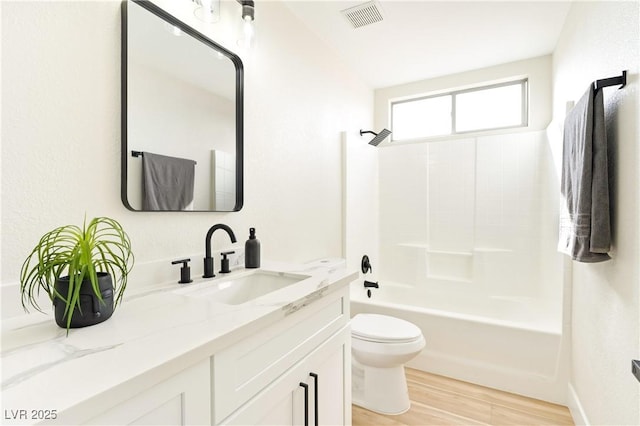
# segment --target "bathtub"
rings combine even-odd
[[[562,404],[566,403],[567,373],[563,366],[567,356],[562,334],[562,322],[559,304],[548,303],[531,298],[507,297],[490,297],[467,294],[449,295],[427,292],[416,287],[390,282],[380,282],[380,288],[372,289],[370,299],[360,280],[351,284],[351,315],[366,312],[393,316],[407,320],[419,326],[426,340],[426,348],[408,366],[413,368],[543,400]]]

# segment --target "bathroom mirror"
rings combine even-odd
[[[243,203],[243,68],[240,58],[147,0],[129,0],[122,3],[122,172],[121,195],[124,206],[133,211],[239,211]]]

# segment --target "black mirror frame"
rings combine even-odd
[[[244,90],[243,83],[244,72],[242,61],[237,55],[221,46],[201,33],[176,18],[148,0],[123,0],[122,5],[121,23],[122,27],[121,34],[121,151],[121,200],[127,209],[138,212],[156,212],[156,210],[139,210],[133,208],[129,203],[127,195],[127,181],[128,177],[127,168],[130,154],[128,146],[127,133],[128,126],[127,117],[127,44],[128,40],[127,21],[127,10],[128,2],[132,1],[172,25],[206,45],[228,57],[233,63],[236,69],[236,113],[236,199],[233,211],[241,211],[244,202],[243,187],[243,97]],[[193,212],[230,212],[228,211],[202,210],[193,210]],[[161,212],[180,211],[185,210],[157,210]]]

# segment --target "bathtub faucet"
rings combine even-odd
[[[378,282],[374,282],[366,281],[365,279],[364,283],[364,287],[367,288],[379,288]]]

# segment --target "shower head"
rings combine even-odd
[[[388,136],[392,133],[392,132],[388,130],[386,128],[384,129],[378,133],[376,133],[372,131],[366,131],[360,130],[360,134],[361,136],[366,133],[372,134],[375,136],[369,143],[370,145],[377,146]]]

